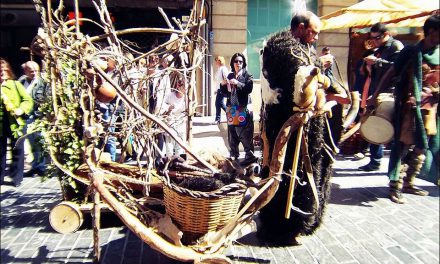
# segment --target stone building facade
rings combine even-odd
[[[255,34],[265,35],[258,31],[271,30],[273,32],[289,26],[294,1],[278,0],[211,0],[212,20],[212,27],[210,54],[214,57],[218,55],[223,55],[228,63],[232,54],[236,52],[243,52],[248,58],[250,72],[255,76],[254,90],[252,94],[254,113],[258,113],[261,105],[261,99],[259,81],[259,62],[257,57],[255,57],[255,51],[258,47],[254,41],[263,39],[254,37]],[[320,32],[317,48],[318,52],[323,46],[328,46],[337,59],[341,73],[346,82],[349,41],[348,29],[337,30],[326,31]],[[307,2],[307,9],[313,11],[319,16],[325,15],[343,8],[357,3],[359,1],[353,0],[343,0],[339,1],[329,0],[312,0]],[[253,32],[255,28],[255,21],[260,21],[264,20],[262,25]],[[209,109],[206,113],[213,113],[213,109]],[[211,87],[211,92],[215,91],[215,87]],[[212,95],[212,103],[215,98]],[[215,68],[211,70],[214,72]]]

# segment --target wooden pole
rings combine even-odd
[[[75,15],[75,26],[77,39],[78,39],[80,31],[80,27],[79,22],[80,18],[79,17],[79,7],[78,0],[75,0],[74,3],[75,11],[74,9]]]
[[[99,263],[100,261],[100,248],[99,239],[100,219],[101,214],[100,216],[101,211],[100,204],[100,194],[96,188],[94,191],[93,212],[92,210],[93,222],[93,237],[94,253],[94,257],[93,262],[95,263]]]
[[[293,162],[292,167],[292,176],[290,180],[290,182],[287,201],[286,206],[285,214],[285,218],[288,219],[290,218],[291,207],[292,205],[292,201],[295,185],[295,179],[297,175],[298,162],[300,149],[301,149],[301,143],[304,126],[303,122],[299,128],[298,127],[298,132],[297,136],[295,149]]]

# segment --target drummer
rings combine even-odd
[[[399,79],[395,91],[396,103],[394,129],[395,129],[393,146],[391,152],[388,172],[391,201],[401,204],[405,202],[402,192],[416,195],[427,196],[428,192],[414,185],[415,177],[421,173],[422,168],[426,168],[424,172],[437,181],[439,168],[438,160],[439,136],[438,126],[439,118],[437,111],[439,98],[440,68],[439,62],[440,26],[440,15],[436,14],[429,17],[425,22],[423,27],[424,37],[420,42],[413,46],[405,47],[397,58],[395,63],[385,75],[378,88],[386,87],[391,79]]]
[[[372,41],[376,49],[373,54],[364,58],[363,66],[371,66],[371,82],[368,88],[368,95],[374,94],[375,90],[378,85],[380,80],[385,73],[392,65],[397,56],[404,46],[401,42],[393,38],[387,27],[381,23],[375,23],[370,30],[369,37]],[[367,164],[359,167],[359,170],[366,171],[376,171],[380,169],[381,161],[383,154],[383,145],[370,144],[370,162]],[[388,92],[392,89],[393,85],[390,85],[384,92]]]

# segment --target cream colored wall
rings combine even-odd
[[[212,15],[213,44],[211,47],[210,53],[214,57],[219,55],[225,57],[227,67],[230,68],[229,65],[230,59],[233,54],[237,52],[246,53],[247,21],[247,0],[213,0]],[[213,94],[217,89],[217,87],[211,87],[212,94],[211,95],[211,112],[213,116],[215,113],[215,97]],[[214,76],[216,69],[215,65],[210,65],[213,67],[211,72],[213,73],[211,85],[215,86]]]
[[[212,16],[212,26],[214,34],[213,43],[211,50],[212,56],[220,55],[225,57],[228,68],[231,55],[237,52],[243,52],[246,56],[247,16],[247,0],[213,0]],[[348,28],[343,30],[336,30],[324,31],[320,33],[319,37],[317,50],[319,51],[325,46],[330,47],[332,53],[336,58],[343,77],[345,82],[347,82],[347,69],[349,42]],[[341,0],[337,1],[331,0],[318,0],[318,16],[325,15],[351,5],[358,3],[358,0]],[[253,103],[253,110],[257,118],[261,105],[261,92],[259,80],[255,80],[253,92],[251,96]],[[214,102],[216,97],[211,94],[211,113],[215,112]],[[214,92],[217,87],[212,87],[211,91]],[[212,72],[215,73],[215,67],[213,66]]]
[[[338,63],[340,71],[346,85],[348,80],[347,77],[347,68],[349,49],[349,29],[342,29],[340,30],[330,30],[322,31],[319,36],[317,51],[320,52],[323,47],[328,46],[335,57]],[[337,1],[331,0],[318,0],[318,16],[326,15],[357,3],[359,2],[356,0],[341,0]]]
[[[247,56],[246,52],[247,30],[247,0],[214,0],[212,12],[213,16],[212,20],[213,20],[212,26],[214,34],[213,45],[211,48],[211,54],[214,56],[220,55],[225,57],[226,63],[229,69],[229,64],[231,56],[236,52],[240,52]],[[251,95],[252,101],[252,107],[256,117],[259,113],[261,104],[261,96],[259,80],[255,80],[253,91]],[[211,112],[214,113],[215,109],[214,105],[215,99],[213,95],[211,101],[212,108]],[[212,93],[217,89],[213,86]],[[215,73],[215,66],[212,72]]]

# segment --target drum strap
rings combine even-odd
[[[365,109],[366,105],[366,102],[368,97],[369,89],[371,82],[371,76],[369,73],[368,76],[365,81],[364,83],[362,95],[361,106],[362,109]]]

